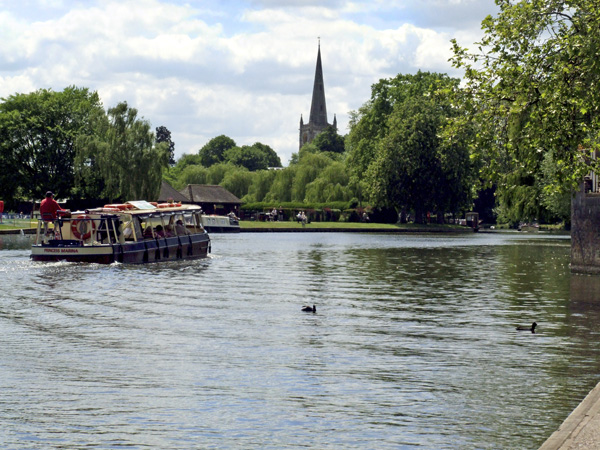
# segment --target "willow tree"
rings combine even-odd
[[[511,193],[523,192],[518,197],[535,197],[536,204],[543,191],[545,198],[552,198],[556,193],[572,190],[596,163],[589,157],[600,145],[600,59],[597,52],[600,47],[600,10],[597,0],[495,0],[501,10],[496,17],[488,16],[482,23],[484,35],[475,52],[462,47],[454,40],[454,66],[465,70],[466,104],[479,128],[474,146],[477,150],[474,155],[483,161],[482,172],[490,183],[495,183],[500,191],[499,197],[519,201]],[[550,162],[554,170],[546,168]]]
[[[139,199],[157,200],[160,190],[163,170],[169,166],[169,150],[167,142],[157,143],[148,121],[137,118],[137,109],[128,107],[127,102],[123,102],[110,109],[105,117],[98,117],[95,127],[95,135],[78,140],[79,162],[80,171],[100,173],[103,184],[102,195],[112,201],[117,199],[123,201]]]

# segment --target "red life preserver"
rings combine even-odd
[[[90,216],[86,215],[81,215],[71,221],[71,231],[74,236],[78,239],[85,241],[91,237],[93,231],[95,231],[95,225],[94,221]],[[89,230],[88,227],[88,222],[89,224]]]

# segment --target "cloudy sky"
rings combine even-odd
[[[469,46],[481,37],[481,20],[497,11],[493,0],[192,0],[187,1],[163,0],[0,0],[0,97],[47,88],[59,91],[70,85],[97,90],[106,109],[124,100],[155,127],[164,125],[171,131],[177,158],[184,153],[196,153],[210,138],[223,134],[233,138],[238,145],[250,145],[257,141],[271,146],[279,155],[284,166],[298,149],[298,133],[300,114],[308,121],[318,42],[320,38],[329,123],[336,113],[340,133],[347,134],[348,112],[357,109],[369,98],[371,85],[381,79],[419,70],[441,72],[460,77],[449,63],[451,38],[457,38],[461,45]]]

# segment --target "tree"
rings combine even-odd
[[[244,168],[240,167],[236,167],[235,169],[228,172],[223,179],[220,184],[223,187],[233,194],[240,198],[244,197],[247,194],[253,178],[251,172]]]
[[[532,188],[543,176],[543,165],[549,153],[554,167],[552,180],[546,178],[542,189],[549,195],[571,191],[589,170],[598,164],[589,156],[599,148],[600,105],[600,61],[597,56],[600,45],[600,9],[596,0],[524,0],[520,1],[496,0],[501,10],[496,17],[488,16],[482,24],[485,34],[474,54],[454,43],[454,65],[465,70],[466,105],[474,122],[480,124],[473,147],[476,151],[473,155],[483,161],[482,172],[490,184],[495,183],[501,199],[516,199],[509,191],[522,192],[517,196],[526,202],[528,197],[537,203],[543,193]]]
[[[169,165],[173,166],[177,163],[174,158],[175,145],[171,138],[171,132],[165,126],[161,126],[156,128],[156,144],[164,142],[168,144],[169,158]]]
[[[184,168],[181,173],[180,177],[178,178],[181,182],[176,184],[180,190],[189,184],[207,184],[208,174],[208,169],[200,165],[189,165]]]
[[[224,135],[220,135],[212,139],[199,150],[200,162],[203,166],[208,167],[220,163],[225,162],[225,152],[230,149],[236,147],[236,144],[234,140]]]
[[[353,179],[349,184],[356,186],[356,180],[362,180],[357,192],[364,191],[376,206],[396,208],[399,212],[409,209],[415,209],[416,221],[421,221],[425,211],[456,212],[469,206],[471,198],[472,171],[466,137],[470,135],[470,128],[447,130],[450,117],[463,117],[463,111],[453,103],[451,93],[457,90],[459,81],[442,74],[419,72],[415,75],[401,75],[389,80],[382,80],[373,86],[371,99],[351,118],[351,130],[347,140],[350,151],[348,162],[353,174]]]
[[[316,179],[306,185],[305,192],[305,197],[307,202],[322,203],[345,200],[344,201],[350,200],[351,196],[348,187],[349,179],[348,170],[342,162],[335,161],[324,168]]]
[[[318,151],[323,152],[328,152],[336,154],[340,154],[344,153],[345,149],[344,144],[344,138],[338,134],[336,129],[332,125],[328,125],[324,130],[315,137],[311,143],[316,147]]]
[[[281,163],[279,158],[272,148],[258,142],[251,146],[234,147],[226,151],[224,157],[225,161],[235,165],[244,167],[251,171],[263,170],[272,167],[281,167]]]
[[[0,178],[0,194],[9,198],[18,195],[28,198],[41,198],[46,191],[51,189],[61,197],[69,197],[73,194],[74,176],[75,141],[79,135],[91,134],[90,124],[92,115],[102,112],[102,107],[97,93],[84,88],[77,88],[73,86],[58,92],[43,89],[27,94],[16,94],[4,99],[0,105],[0,149],[3,174]]]
[[[277,171],[270,190],[265,197],[263,201],[270,202],[288,202],[292,201],[292,188],[297,170],[296,166],[291,166],[285,169]]]
[[[327,166],[331,165],[333,161],[324,154],[318,153],[316,154],[306,153],[295,167],[295,175],[292,186],[292,201],[305,201],[307,185],[317,179],[320,174]]]
[[[247,195],[242,199],[246,202],[262,202],[270,190],[278,171],[272,170],[261,170],[254,173],[253,181],[249,187]]]
[[[155,144],[155,138],[147,121],[137,118],[137,109],[128,107],[127,102],[122,102],[113,108],[109,108],[107,118],[98,122],[95,136],[79,140],[78,144],[80,155],[80,165],[84,167],[90,167],[99,172],[104,184],[102,195],[112,201],[118,199],[122,201],[133,199],[145,199],[152,200],[157,199],[159,195],[163,169],[167,168],[169,156],[167,143]]]

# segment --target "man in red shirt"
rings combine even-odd
[[[40,207],[40,214],[41,218],[45,221],[49,221],[53,220],[57,218],[57,211],[63,211],[59,204],[53,198],[53,194],[50,190],[46,194],[45,199],[41,202]]]

